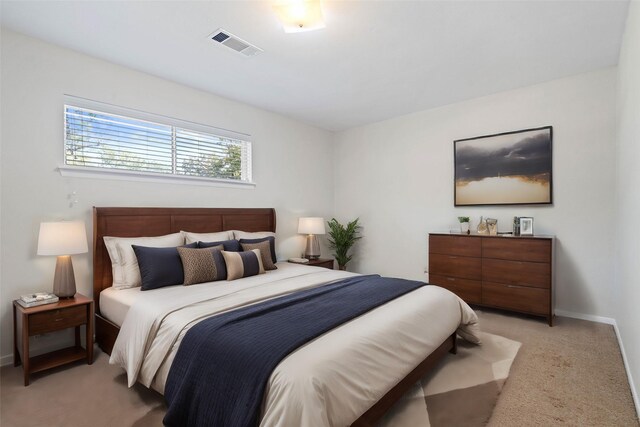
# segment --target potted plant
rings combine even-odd
[[[352,259],[352,255],[347,254],[351,248],[357,240],[361,239],[359,232],[361,227],[358,223],[359,217],[352,221],[345,226],[340,223],[333,217],[331,220],[327,222],[329,229],[328,233],[329,237],[328,242],[331,249],[335,250],[334,255],[340,270],[346,270],[346,264]]]
[[[470,217],[466,216],[459,216],[458,219],[460,226],[461,232],[464,234],[470,234]]]

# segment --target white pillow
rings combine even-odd
[[[122,268],[120,264],[120,260],[116,245],[117,241],[121,238],[116,237],[104,236],[103,239],[108,253],[111,260],[112,268],[112,276],[113,284],[117,283],[121,283],[124,281],[124,277],[122,273]]]
[[[275,237],[277,233],[271,232],[247,232],[236,230],[231,231],[231,232],[236,240],[245,239],[257,239],[261,238],[270,237],[270,236]]]
[[[196,233],[190,232],[182,231],[180,232],[184,237],[187,244],[193,243],[199,241],[207,242],[211,242],[224,241],[233,239],[233,236],[231,232],[227,231],[208,233]]]
[[[147,237],[125,238],[104,236],[104,240],[112,263],[113,282],[112,286],[117,289],[122,289],[135,287],[141,285],[141,278],[137,258],[133,250],[132,245],[152,247],[176,247],[184,244],[184,238],[180,232],[167,235],[154,237]]]

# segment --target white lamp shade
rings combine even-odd
[[[274,7],[286,33],[290,33],[308,31],[320,29],[325,27],[320,0],[280,0]]]
[[[86,253],[88,250],[85,225],[83,221],[65,221],[61,222],[42,222],[40,226],[37,255],[70,255],[82,253]]]
[[[325,234],[325,227],[324,218],[318,217],[303,217],[299,219],[298,232],[300,234],[306,234],[321,235]]]

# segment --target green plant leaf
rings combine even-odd
[[[351,248],[358,240],[362,238],[359,233],[361,228],[359,224],[359,218],[347,223],[346,227],[340,223],[333,217],[331,220],[327,222],[329,229],[328,237],[329,247],[335,251],[333,255],[340,266],[344,266],[353,258],[348,253]]]

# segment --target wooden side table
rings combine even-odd
[[[320,258],[316,259],[310,259],[308,263],[302,264],[299,265],[313,266],[322,267],[329,269],[334,269],[334,259],[328,258],[330,259],[324,258]]]
[[[94,303],[92,299],[77,293],[74,298],[61,300],[56,303],[27,308],[19,304],[17,300],[13,300],[14,366],[19,366],[22,362],[24,373],[24,385],[29,386],[29,374],[38,372],[86,358],[88,365],[93,363],[93,331]],[[73,346],[34,357],[29,357],[29,337],[50,332],[66,329],[75,326],[75,345]],[[21,316],[22,360],[18,347],[17,311]],[[82,324],[86,325],[86,349],[81,346],[80,339],[80,328]]]

